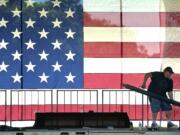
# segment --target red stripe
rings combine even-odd
[[[180,12],[160,12],[162,13],[154,12],[123,12],[122,16],[123,20],[123,26],[128,27],[179,27],[180,25]],[[87,27],[108,27],[112,26],[119,27],[121,26],[121,20],[120,13],[115,13],[103,12],[105,13],[99,12],[88,12],[84,13],[84,25]]]
[[[140,42],[142,43],[134,42],[135,43],[125,42],[127,43],[123,43],[123,56],[126,57],[135,57],[158,58],[176,58],[180,57],[180,43],[170,43],[172,42],[164,43],[150,43],[144,42],[146,43]]]
[[[84,88],[90,89],[93,88],[100,88],[102,89],[107,88],[116,89],[121,88],[121,75],[119,74],[84,74]]]
[[[96,58],[94,57],[101,58],[109,58],[113,57],[117,58],[121,58],[122,56],[128,58],[145,58],[143,57],[150,58],[179,58],[180,56],[180,43],[160,43],[154,42],[156,43],[150,42],[151,43],[145,42],[133,42],[115,43],[105,43],[107,42],[101,43],[103,42],[99,43],[88,42],[84,43],[84,55],[85,57]],[[123,47],[123,51],[122,49]]]
[[[121,55],[121,47],[120,43],[100,43],[102,42],[98,43],[87,43],[87,41],[84,45],[84,56],[87,57],[92,57],[90,58],[95,57],[120,57]]]
[[[122,89],[122,83],[128,83],[138,87],[140,86],[143,80],[144,76],[144,74],[85,74],[84,77],[84,88],[89,89],[93,89],[91,88],[98,89]],[[180,89],[180,74],[176,74],[173,76],[174,84],[174,89]]]
[[[106,26],[112,27],[116,27],[120,26],[120,13],[116,13],[104,12],[105,13],[99,12],[93,12],[89,13],[91,12],[87,13],[88,12],[84,13],[84,25],[87,27],[91,27],[95,26],[102,27],[108,27]]]
[[[147,120],[147,113],[150,121],[152,119],[151,114],[151,112],[149,106],[145,105],[143,106],[144,114],[142,115],[142,105],[107,105],[107,104],[102,107],[102,105],[86,105],[82,106],[78,105],[59,105],[57,108],[57,105],[27,105],[21,106],[13,105],[12,107],[8,106],[6,106],[6,120],[17,120],[15,121],[24,120],[34,120],[35,118],[35,113],[38,112],[81,112],[80,110],[84,111],[82,112],[87,112],[91,110],[95,111],[96,112],[98,107],[98,112],[103,112],[101,111],[108,112],[127,112],[131,120],[141,120],[143,115],[144,116],[144,120]],[[172,120],[179,120],[180,118],[180,108],[174,106],[172,116]],[[0,105],[0,121],[5,120],[5,116],[4,112],[5,106]],[[163,114],[163,119],[165,119],[165,117]],[[11,111],[11,115],[10,113]]]

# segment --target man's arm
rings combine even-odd
[[[169,99],[172,99],[173,101],[173,80],[171,80],[169,91],[168,90],[168,95]]]
[[[169,92],[168,93],[169,99],[172,99],[173,101],[173,92],[171,91]]]
[[[152,74],[150,73],[146,73],[144,77],[144,79],[141,87],[144,88],[146,88],[146,83],[148,79],[152,77]]]

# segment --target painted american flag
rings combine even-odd
[[[0,88],[20,88],[28,88],[83,88],[83,18],[83,12],[82,3],[76,0],[74,1],[66,1],[62,2],[58,1],[54,1],[40,0],[36,2],[31,0],[26,1],[16,0],[11,1],[1,1],[1,7],[0,11],[1,15],[1,43],[0,41],[1,49],[1,66]]]
[[[142,83],[144,73],[154,71],[159,71],[167,66],[171,66],[177,74],[174,77],[174,89],[177,90],[180,88],[180,44],[179,46],[180,38],[180,22],[179,18],[180,14],[180,0],[169,0],[0,0],[0,88],[3,89],[85,89],[122,89],[122,83],[129,83],[138,86]],[[31,110],[20,119],[25,120],[32,118],[30,113],[37,109],[31,109],[27,106],[26,110]],[[180,110],[176,108],[176,114],[173,119],[178,121],[179,117]],[[13,120],[19,120],[19,114],[15,114]],[[134,112],[131,112],[131,118],[136,119]],[[180,100],[177,94],[175,100]],[[115,111],[114,107],[112,102],[112,111]],[[134,103],[131,103],[132,108],[135,108]],[[18,109],[14,106],[14,113]],[[37,102],[33,107],[37,107]],[[123,108],[127,108],[126,103]]]

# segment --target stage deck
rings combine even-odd
[[[160,131],[140,131],[137,129],[132,130],[126,129],[63,129],[59,130],[35,130],[17,131],[0,131],[0,135],[143,135],[141,134],[148,135],[180,135],[180,131],[177,129],[173,129],[169,130],[165,129],[161,129]]]

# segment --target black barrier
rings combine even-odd
[[[34,125],[34,129],[50,129],[69,128],[81,128],[85,127],[96,128],[105,128],[109,127],[116,128],[129,128],[130,126],[130,121],[127,113],[123,112],[117,113],[101,113],[93,112],[89,112],[87,113],[36,113],[36,120]]]

